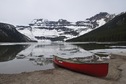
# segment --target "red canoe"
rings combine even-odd
[[[55,56],[54,57],[53,62],[58,65],[64,68],[78,72],[90,75],[99,77],[103,77],[107,76],[108,72],[108,68],[109,64],[107,63],[82,63],[72,62],[68,60],[66,60],[62,58]]]

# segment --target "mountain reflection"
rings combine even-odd
[[[0,45],[0,67],[4,67],[2,68],[0,68],[0,73],[15,73],[26,72],[38,70],[45,70],[54,68],[53,63],[53,55],[56,55],[65,58],[69,58],[71,60],[75,60],[73,61],[79,60],[81,62],[88,62],[103,61],[104,56],[100,57],[99,55],[104,54],[102,53],[95,54],[85,50],[79,47],[80,46],[73,45],[66,43],[45,43],[47,44],[41,43],[25,43],[27,44],[23,44],[17,45],[18,44],[8,45]]]
[[[45,44],[40,44],[34,43],[36,44],[32,44],[17,54],[15,58],[15,59],[19,60],[17,59],[26,59],[32,63],[32,64],[37,65],[43,66],[44,65],[52,64],[53,60],[52,62],[53,55],[55,55],[59,53],[64,54],[65,56],[65,53],[67,57],[68,54],[73,54],[79,52],[80,52],[80,48],[74,45],[66,44],[62,43],[64,44],[55,43]]]
[[[20,45],[3,45],[1,46],[0,47],[0,62],[9,61],[9,60],[13,60],[19,52],[28,47],[25,45],[26,46]]]
[[[39,58],[29,58],[29,62],[30,61],[35,65],[41,65],[39,66],[47,65],[51,63],[53,63],[52,59],[50,59],[42,57],[37,57]]]
[[[27,59],[33,63],[34,61],[34,64],[38,65],[42,65],[52,63],[53,54],[54,55],[56,55],[60,53],[60,55],[66,56],[67,57],[75,55],[78,55],[79,52],[79,56],[81,52],[83,56],[84,55],[86,50],[83,49],[75,45],[65,44],[52,43],[48,44],[40,44],[34,43],[36,44],[22,45],[1,45],[0,48],[0,62],[8,61],[14,59],[14,58],[19,59]],[[93,57],[84,57],[86,56],[82,57],[87,59],[88,58],[91,60],[93,58],[94,58],[95,61],[97,56],[97,59],[101,57],[98,57],[98,55],[94,57],[94,55],[92,54]]]

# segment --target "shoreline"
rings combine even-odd
[[[107,76],[103,78],[100,78],[96,77],[83,74],[71,71],[63,68],[57,67],[54,69],[47,70],[43,70],[31,72],[25,72],[17,74],[0,74],[0,84],[85,84],[83,83],[88,84],[125,84],[126,82],[125,80],[126,76],[126,56],[121,56],[112,54],[111,59],[109,61],[109,71]]]

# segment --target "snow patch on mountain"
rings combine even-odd
[[[35,28],[37,29],[33,29],[33,31],[32,31],[35,37],[36,36],[41,36],[50,37],[54,37],[59,36],[59,33],[61,32],[58,32],[54,29],[50,31],[51,30],[43,29],[39,29]]]
[[[19,32],[27,36],[32,40],[37,40],[34,36],[32,32],[31,32],[29,28],[26,28],[22,30],[17,29]]]
[[[99,27],[105,24],[106,23],[104,19],[103,18],[99,20],[97,20],[97,23],[99,24],[98,28]]]
[[[79,37],[80,36],[89,32],[93,30],[91,29],[86,29],[86,30],[79,33]]]

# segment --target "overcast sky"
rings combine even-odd
[[[11,23],[9,24],[18,25],[26,25],[30,23],[33,19],[44,18],[44,19],[53,20],[55,21],[62,18],[63,19],[68,19],[66,20],[70,21],[74,22],[78,20],[85,20],[85,19],[90,17],[100,12],[107,12],[111,14],[115,13],[117,14],[121,12],[126,12],[126,0],[0,0],[0,22]]]

